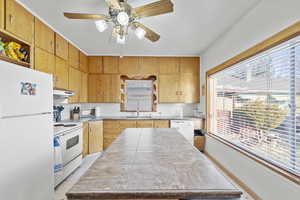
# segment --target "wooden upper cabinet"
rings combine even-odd
[[[68,43],[63,37],[58,34],[55,34],[55,55],[65,60],[68,60]]]
[[[111,100],[111,103],[120,103],[121,101],[121,95],[120,88],[121,90],[120,86],[121,87],[120,75],[111,75],[111,84],[110,88],[111,92],[110,96]]]
[[[124,75],[131,74],[139,74],[140,72],[140,66],[139,57],[124,57],[119,59],[119,70],[120,74]]]
[[[200,68],[200,58],[198,57],[182,57],[184,58],[180,58],[180,72],[183,73],[188,73],[199,74]]]
[[[101,87],[100,76],[99,74],[89,74],[88,77],[88,99],[89,103],[101,103],[102,101]]]
[[[159,78],[159,103],[179,103],[180,101],[180,75],[178,74],[171,74],[167,75],[160,75]]]
[[[199,103],[200,101],[200,85],[199,74],[186,73],[182,73],[180,76],[180,102],[185,103]]]
[[[83,72],[81,74],[81,85],[80,98],[80,102],[83,103],[87,103],[88,101],[88,74]]]
[[[79,50],[71,44],[69,42],[68,48],[69,46],[69,65],[70,65],[75,68],[78,69],[79,69]]]
[[[80,60],[79,58],[80,62],[80,70],[83,72],[88,72],[88,63],[87,56],[81,52],[80,53]]]
[[[14,0],[6,0],[6,18],[5,16],[6,21],[5,26],[7,31],[17,36],[23,40],[29,43],[33,43],[34,31],[34,17],[30,13]]]
[[[119,72],[119,57],[113,56],[104,56],[103,59],[103,73],[114,74],[116,73],[117,75]]]
[[[4,0],[0,0],[0,29],[4,29],[4,21],[5,17],[4,6],[5,8]]]
[[[37,47],[35,49],[35,69],[39,71],[51,74],[54,74],[55,70],[55,59],[53,54],[51,54],[48,52]]]
[[[156,57],[141,57],[140,60],[140,72],[143,74],[147,74],[151,75],[153,74],[155,75],[159,73],[159,65],[158,58]]]
[[[55,48],[54,44],[55,36],[54,31],[51,29],[46,25],[39,20],[40,19],[35,18],[35,44],[36,46],[49,52],[50,53],[54,54],[54,50]]]
[[[103,60],[101,56],[89,56],[88,59],[88,63],[89,73],[102,73],[103,71]]]
[[[179,61],[180,58],[172,57],[160,57],[159,60],[159,68],[160,74],[173,74],[178,73],[180,72]]]
[[[93,122],[89,122],[89,153],[91,154],[103,151],[103,121],[97,121]]]
[[[71,67],[69,67],[69,89],[75,92],[75,95],[69,98],[69,102],[72,103],[78,103],[80,102],[80,98],[81,82],[81,72],[78,70]]]
[[[68,85],[69,81],[69,71],[67,61],[61,58],[56,56],[55,59],[55,86],[56,88],[65,89],[69,89]]]

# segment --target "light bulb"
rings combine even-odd
[[[126,40],[125,36],[118,35],[117,38],[117,43],[120,44],[125,44]]]
[[[127,13],[125,12],[120,12],[119,14],[118,12],[117,19],[117,20],[119,23],[120,24],[124,26],[128,25],[129,21],[129,17]]]
[[[97,20],[96,22],[95,20],[96,28],[97,28],[99,32],[104,32],[107,28],[107,24],[105,20]]]
[[[140,40],[144,38],[146,34],[146,31],[143,29],[139,27],[135,30],[136,37],[137,36]]]

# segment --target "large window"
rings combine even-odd
[[[209,95],[209,131],[220,138],[249,152],[272,164],[280,167],[296,175],[300,176],[300,36],[282,44],[214,74],[208,77]]]

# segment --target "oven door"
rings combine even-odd
[[[61,137],[62,143],[62,154],[63,166],[65,166],[81,154],[82,154],[82,128],[78,128],[80,129],[71,130],[68,132],[63,133]]]

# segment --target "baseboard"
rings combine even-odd
[[[205,152],[204,154],[216,165],[229,177],[236,183],[245,191],[254,199],[257,200],[262,200],[262,198],[260,197],[250,188],[242,181],[232,173],[226,169],[223,165],[209,154],[210,153]]]

